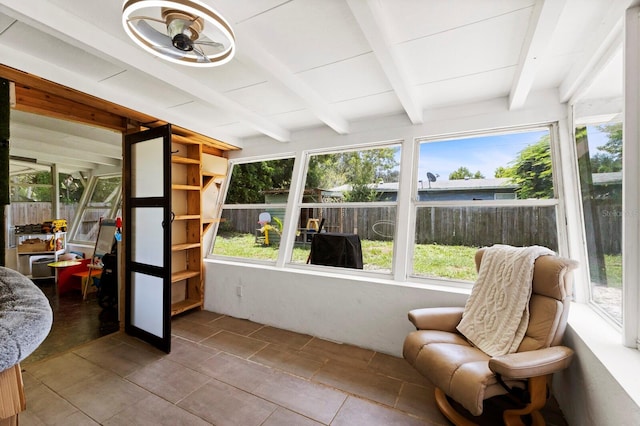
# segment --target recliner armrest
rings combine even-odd
[[[457,332],[456,327],[462,318],[464,307],[436,307],[434,308],[426,308],[416,309],[409,311],[408,316],[409,320],[413,323],[418,330],[427,329],[438,330],[452,332]]]
[[[568,367],[572,359],[574,351],[566,346],[555,346],[542,349],[524,352],[508,354],[495,357],[489,360],[489,368],[494,372],[506,378],[515,379],[523,379],[550,374],[560,371]]]

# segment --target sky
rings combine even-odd
[[[548,134],[547,130],[533,132],[504,134],[434,142],[428,142],[421,144],[418,171],[418,180],[427,181],[427,171],[436,175],[438,180],[448,180],[449,174],[462,166],[467,167],[472,174],[479,170],[485,178],[493,178],[497,167],[508,167],[511,163],[526,146],[536,143],[542,137]],[[596,131],[595,127],[588,127],[588,135],[591,156],[598,151],[596,146],[602,146],[607,140],[606,134]]]

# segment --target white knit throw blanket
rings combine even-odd
[[[538,256],[556,254],[549,249],[541,246],[521,247],[514,247],[506,245],[495,245],[486,249],[481,262],[478,278],[466,303],[462,319],[457,328],[469,341],[488,355],[493,356],[516,352],[525,334],[529,319],[529,301],[532,289],[533,265]]]

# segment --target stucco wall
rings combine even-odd
[[[205,309],[339,342],[348,343],[401,357],[402,342],[412,327],[406,316],[411,308],[452,305],[463,306],[467,296],[464,291],[446,292],[395,284],[385,280],[374,281],[359,277],[329,276],[300,271],[285,271],[277,268],[206,261],[206,271]]]

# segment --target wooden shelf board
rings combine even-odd
[[[179,251],[191,249],[195,248],[199,248],[201,245],[198,241],[197,243],[187,243],[175,244],[171,246],[172,251]]]
[[[185,214],[183,215],[175,215],[174,220],[195,220],[200,219],[201,216],[196,214]]]
[[[171,278],[171,282],[173,283],[188,279],[200,275],[200,271],[186,270],[181,270],[183,271],[179,271],[172,273]]]
[[[200,191],[201,187],[199,186],[192,185],[176,184],[172,184],[172,189],[175,190],[185,190],[196,191]]]
[[[200,165],[200,161],[197,159],[189,158],[176,155],[172,155],[171,158],[171,162],[177,164],[196,165]]]
[[[201,307],[203,302],[201,300],[189,299],[185,299],[185,300],[171,304],[171,315],[173,316],[191,309]]]

